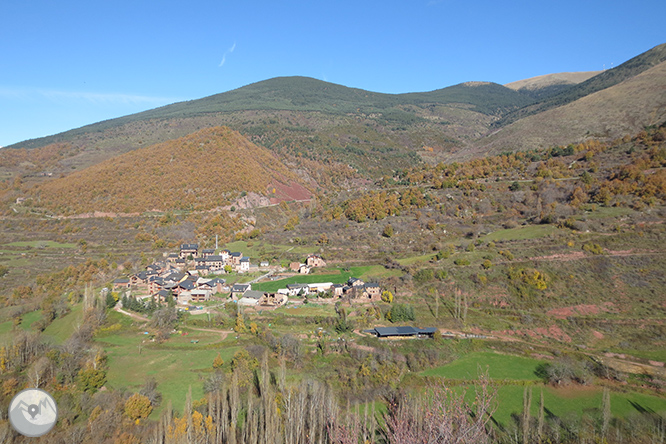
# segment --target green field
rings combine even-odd
[[[539,385],[532,386],[532,402],[530,411],[533,417],[537,417],[539,413],[539,403],[540,391],[543,390],[545,408],[557,417],[565,417],[573,414],[580,416],[587,414],[598,415],[601,410],[603,389],[596,387],[583,387],[574,385],[562,388]],[[625,417],[645,409],[663,413],[666,412],[666,399],[637,393],[623,393],[611,392],[611,410],[613,415],[617,417]],[[493,417],[499,422],[505,425],[512,421],[511,414],[521,414],[523,407],[523,396],[525,387],[518,385],[505,385],[498,388],[497,397],[499,405]],[[473,389],[467,395],[468,400],[472,401]]]
[[[597,386],[587,386],[571,385],[559,388],[543,385],[534,373],[536,366],[545,361],[516,356],[505,355],[489,352],[475,352],[465,356],[447,365],[420,372],[425,376],[436,376],[452,379],[473,381],[478,379],[478,373],[487,367],[490,379],[501,380],[511,383],[497,386],[498,407],[493,417],[504,426],[512,420],[511,414],[521,414],[523,407],[523,396],[525,387],[531,387],[533,396],[531,411],[533,416],[538,416],[538,410],[540,391],[543,389],[545,408],[556,416],[566,416],[573,413],[577,415],[596,414],[601,407],[603,389]],[[641,408],[658,412],[666,412],[666,399],[638,393],[625,393],[611,392],[611,409],[614,416],[623,417],[638,412]],[[467,402],[473,402],[474,388],[469,388],[466,394]],[[527,381],[528,385],[523,385],[520,381]],[[446,380],[442,380],[444,385]]]
[[[115,312],[109,312],[109,322],[111,326],[96,336],[95,341],[103,346],[108,356],[107,386],[116,390],[121,387],[137,391],[145,382],[148,377],[156,377],[158,389],[163,394],[163,401],[160,407],[154,411],[152,417],[157,417],[170,399],[175,410],[180,412],[184,406],[186,395],[191,386],[193,399],[199,399],[204,396],[202,379],[211,371],[213,360],[219,351],[226,364],[230,362],[232,356],[238,349],[233,336],[229,336],[222,342],[220,333],[194,331],[186,328],[182,328],[183,335],[173,334],[166,344],[155,344],[139,327],[132,327],[132,319]],[[196,344],[191,340],[199,340]]]
[[[32,328],[32,324],[41,318],[42,314],[42,310],[39,310],[24,314],[22,317],[21,328],[22,328],[27,331],[31,329]]]
[[[529,226],[498,230],[483,237],[482,241],[487,242],[525,240],[536,239],[560,233],[566,233],[566,230],[561,230],[552,225],[529,225]]]
[[[71,312],[61,318],[54,320],[43,332],[44,337],[52,339],[55,343],[60,344],[64,343],[72,334],[83,321],[82,316],[82,312],[83,304],[77,304],[71,308]]]
[[[540,360],[529,358],[500,354],[489,352],[478,352],[471,353],[447,365],[427,370],[421,373],[425,376],[437,376],[452,379],[474,380],[478,378],[479,373],[488,370],[489,378],[494,379],[523,380],[539,380],[535,372],[537,366],[545,362]]]
[[[28,247],[41,249],[46,248],[75,248],[78,246],[73,243],[61,243],[49,240],[40,240],[38,241],[19,241],[6,244],[6,246],[19,247]]]

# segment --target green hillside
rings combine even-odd
[[[230,91],[196,100],[180,102],[151,110],[93,124],[51,136],[20,142],[8,148],[36,148],[59,142],[69,141],[84,134],[96,133],[140,121],[189,118],[217,113],[227,113],[251,110],[317,112],[336,114],[356,113],[361,114],[389,111],[388,117],[401,113],[407,115],[416,113],[404,110],[405,106],[414,105],[418,106],[433,105],[462,104],[479,113],[494,115],[525,106],[534,101],[527,96],[498,84],[488,83],[470,83],[457,85],[429,92],[398,94],[384,94],[347,87],[306,77],[280,77],[259,82]]]

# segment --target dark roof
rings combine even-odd
[[[221,278],[217,278],[213,279],[206,283],[209,285],[215,285],[219,283],[220,284],[225,284],[226,282],[226,280]]]
[[[379,284],[375,283],[366,283],[364,286],[367,288],[375,288],[379,287]]]
[[[232,292],[243,292],[248,291],[248,290],[250,287],[250,285],[248,284],[236,284],[232,286]]]
[[[211,256],[207,256],[205,260],[208,261],[224,261],[223,257],[220,255],[209,255]]]
[[[249,262],[250,260],[250,258],[248,257],[242,257],[240,261],[243,262]]]
[[[113,283],[129,283],[129,278],[118,278],[113,281]]]
[[[181,244],[180,249],[183,250],[198,250],[198,244],[194,243],[195,244]]]
[[[185,280],[179,284],[180,287],[186,290],[191,290],[195,288],[196,287],[194,283],[193,282],[189,280]]]
[[[235,257],[242,257],[242,253],[240,252],[232,252],[231,251],[230,256]]]
[[[215,251],[215,249],[204,249],[203,248],[202,253],[207,254],[213,254]]]
[[[432,335],[436,332],[436,328],[417,328],[410,326],[398,326],[396,327],[375,327],[374,330],[375,334],[379,337],[396,336],[405,336],[428,335]]]

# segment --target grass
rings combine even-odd
[[[158,389],[163,395],[162,406],[152,414],[155,418],[170,399],[176,411],[182,412],[187,392],[191,386],[193,399],[199,399],[204,397],[202,380],[210,370],[215,356],[220,353],[225,363],[229,363],[238,348],[229,343],[218,348],[203,347],[220,339],[218,334],[198,332],[184,337],[174,336],[164,346],[151,343],[138,329],[130,332],[105,337],[101,342],[104,346],[108,356],[109,369],[107,375],[107,383],[110,388],[117,389],[122,387],[137,391],[144,383],[148,377],[155,377],[158,383]],[[189,342],[195,336],[201,341],[198,345]]]
[[[55,343],[60,344],[64,343],[72,334],[75,330],[82,322],[82,312],[83,304],[77,304],[71,308],[71,312],[61,318],[55,320],[44,330],[43,335],[54,340]]]
[[[588,219],[601,219],[614,218],[630,214],[634,212],[631,208],[625,207],[607,207],[597,206],[594,211],[586,211],[584,216]]]
[[[350,277],[355,276],[350,272],[341,272],[334,274],[323,274],[301,275],[274,281],[252,284],[252,289],[261,291],[276,292],[278,289],[285,288],[287,284],[304,284],[330,282],[334,283],[345,283]]]
[[[413,256],[405,258],[399,259],[396,261],[402,265],[411,265],[420,262],[427,262],[435,258],[436,254],[437,253],[431,253],[433,254],[429,254],[418,256]]]
[[[490,379],[527,380],[535,381],[540,379],[535,374],[536,367],[545,361],[529,358],[501,354],[490,352],[475,352],[467,355],[447,365],[427,370],[421,373],[426,376],[438,376],[453,379],[473,380],[477,379],[480,371],[484,372],[487,366]]]
[[[150,417],[157,418],[170,399],[175,410],[181,412],[184,405],[187,392],[192,387],[193,400],[204,397],[202,380],[211,369],[212,362],[219,351],[225,363],[229,364],[233,355],[238,348],[231,334],[223,342],[219,333],[195,331],[187,328],[182,328],[183,336],[175,334],[164,344],[157,344],[150,341],[149,336],[144,334],[144,330],[133,325],[133,319],[111,310],[107,317],[107,328],[102,330],[95,338],[96,342],[103,346],[107,354],[109,367],[107,375],[108,386],[115,389],[123,387],[132,390],[138,390],[145,382],[147,377],[154,376],[158,383],[158,390],[164,395],[161,406]],[[190,343],[193,340],[199,340],[197,344]]]
[[[582,416],[586,414],[599,415],[602,404],[602,389],[598,387],[578,386],[574,385],[562,388],[558,388],[547,386],[537,385],[532,387],[532,402],[530,412],[533,417],[537,417],[539,413],[539,405],[540,391],[544,390],[544,407],[556,417],[566,417],[571,415]],[[611,392],[611,411],[614,417],[626,417],[643,409],[662,413],[666,411],[666,399],[653,396],[635,393],[621,393]],[[506,385],[498,387],[497,396],[500,405],[493,416],[499,423],[506,425],[512,421],[512,414],[520,415],[523,409],[523,398],[525,387],[517,385]],[[468,390],[467,399],[471,401],[474,390]]]
[[[328,305],[306,304],[308,305],[289,308],[291,307],[281,307],[274,310],[274,314],[283,314],[287,316],[335,316],[335,311],[333,305]]]
[[[32,326],[32,324],[40,319],[42,315],[42,311],[41,310],[37,310],[26,314],[22,317],[21,327],[25,330],[31,330]]]
[[[28,247],[41,249],[46,248],[77,248],[77,245],[73,243],[61,243],[49,240],[39,240],[37,241],[19,241],[6,244],[6,246],[19,247]]]
[[[482,237],[483,242],[509,241],[520,240],[527,240],[540,238],[556,234],[563,231],[552,225],[528,225],[528,226],[499,230]]]

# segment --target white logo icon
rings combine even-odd
[[[15,430],[23,435],[30,437],[38,437],[44,435],[52,429],[57,420],[57,406],[55,401],[50,394],[40,389],[27,389],[20,392],[12,399],[9,409],[9,420],[12,426]]]

